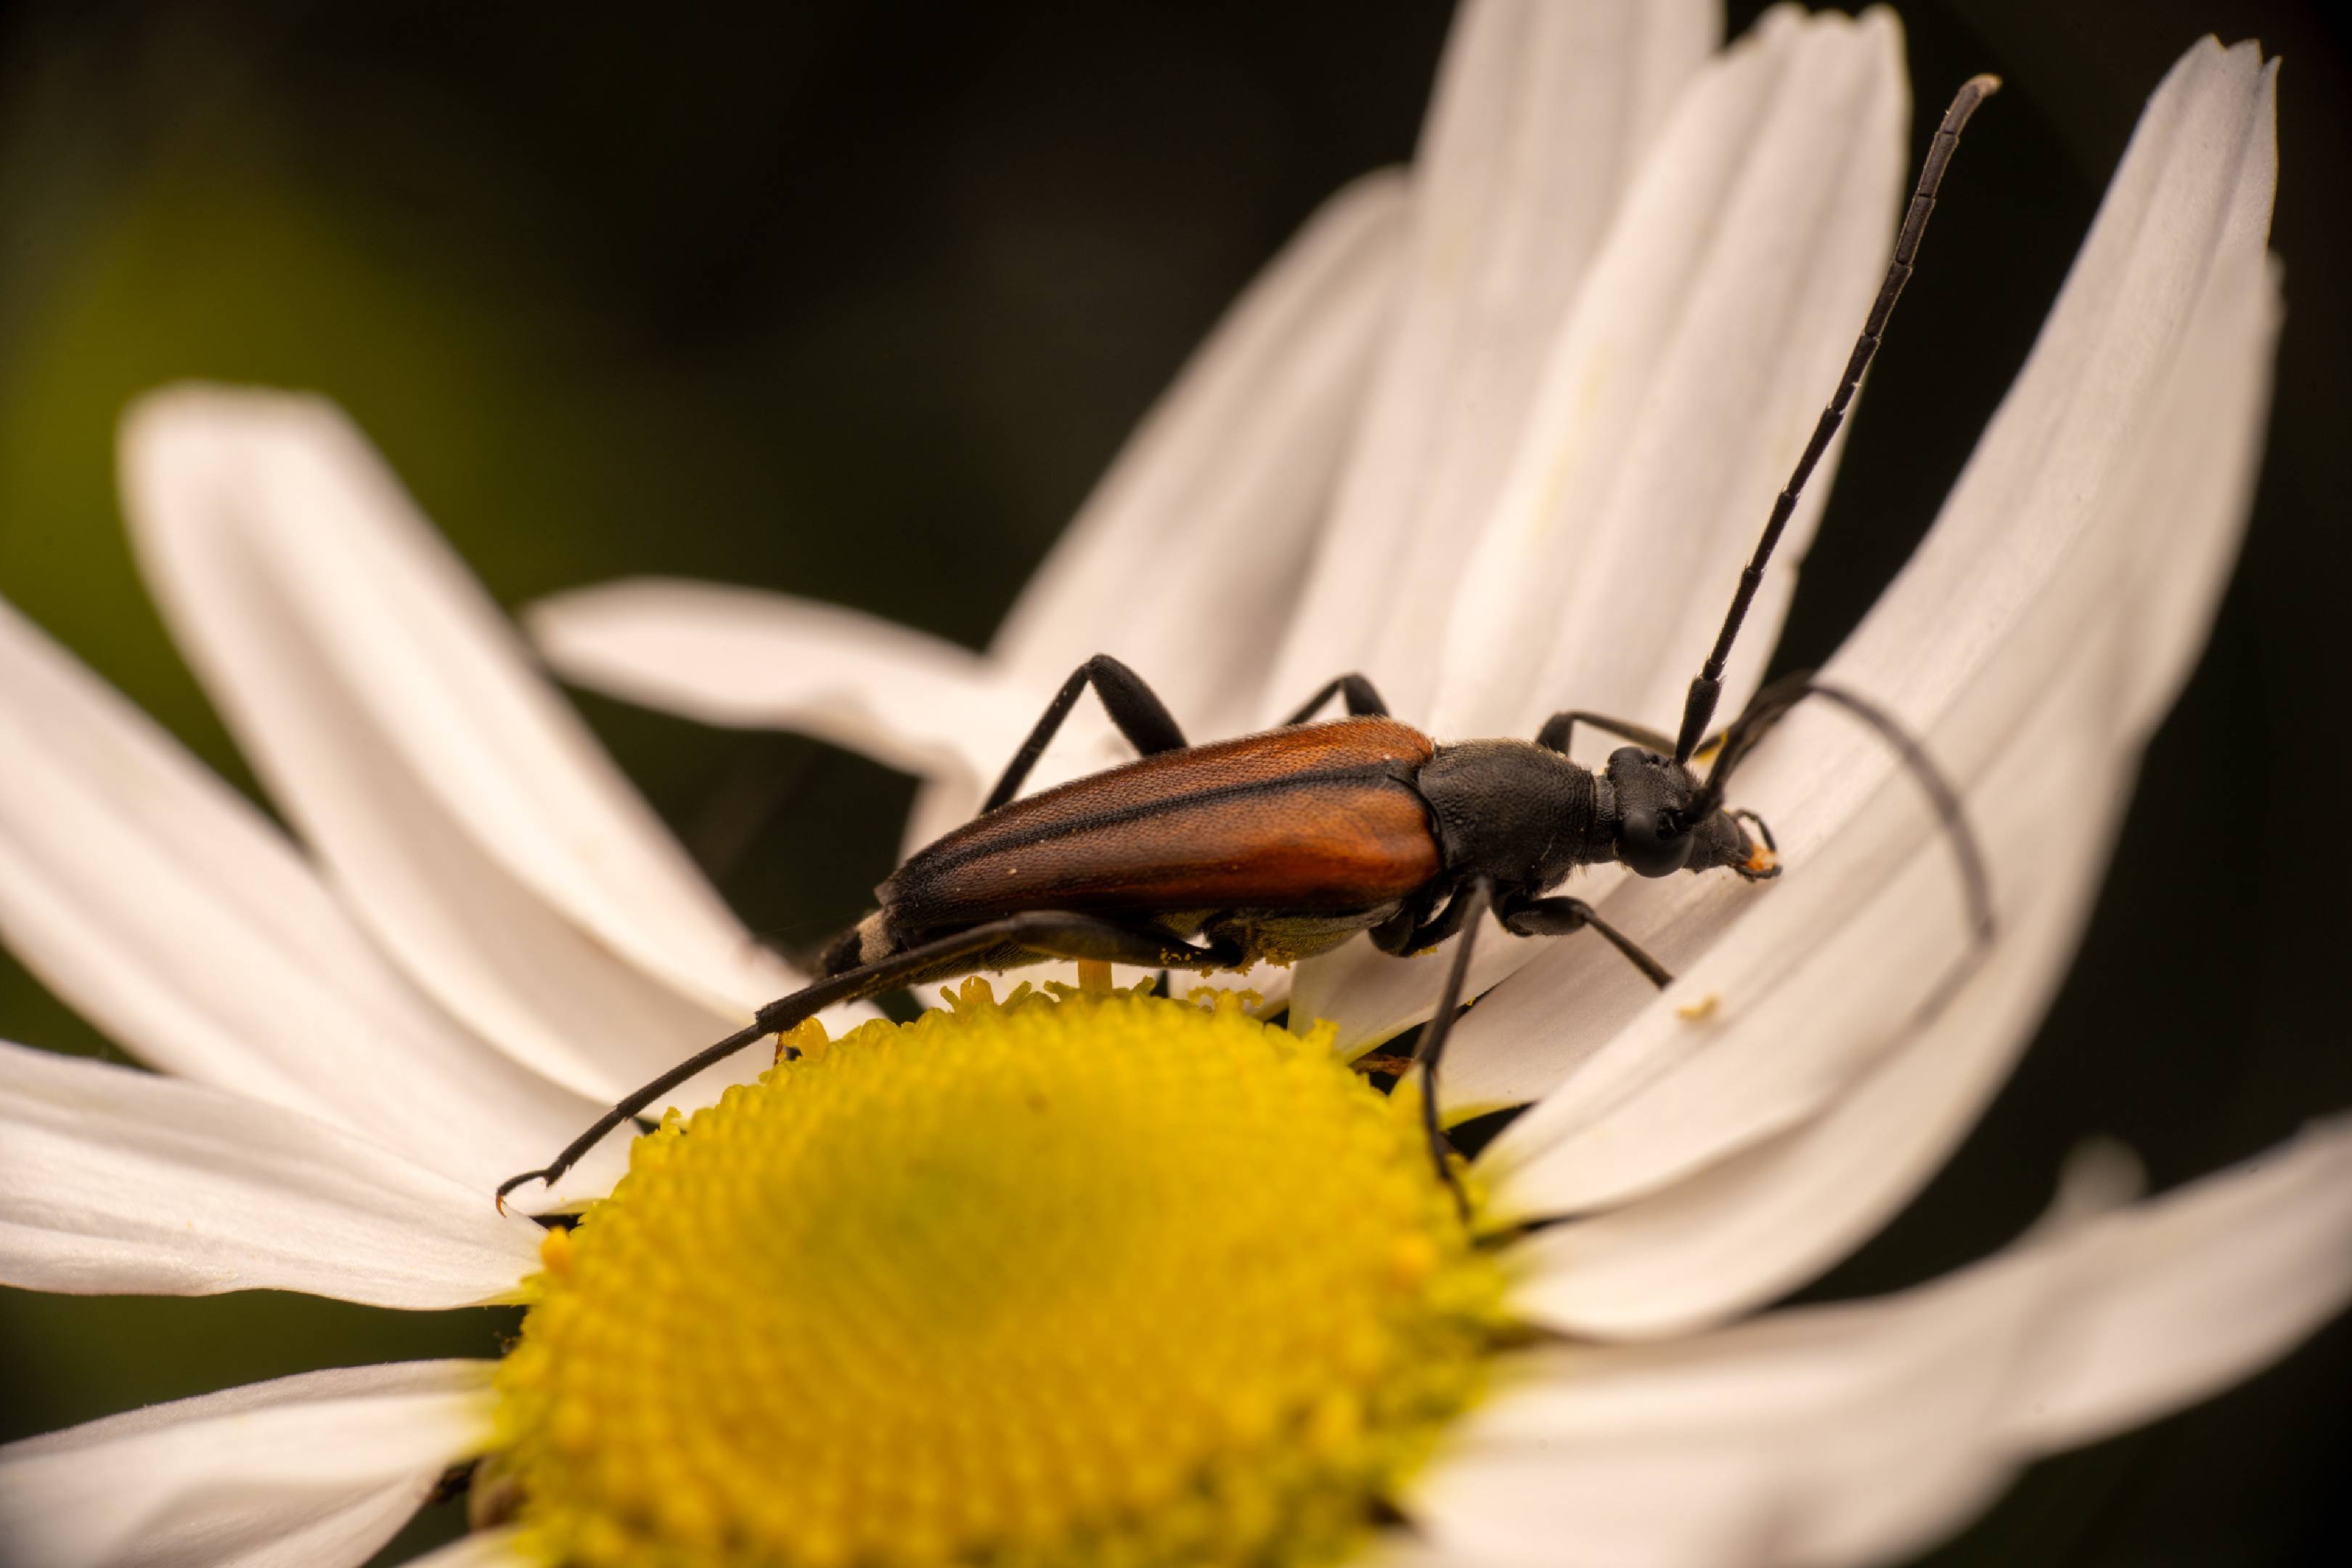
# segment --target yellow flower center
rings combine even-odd
[[[1383,1098],[1332,1058],[1327,1034],[1303,1038],[1252,1020],[1229,1000],[1212,1007],[1131,994],[993,996],[971,981],[944,1010],[906,1026],[872,1023],[833,1043],[812,1026],[792,1037],[803,1055],[636,1143],[628,1176],[571,1232],[550,1232],[520,1340],[502,1366],[499,1471],[521,1495],[525,1545],[545,1561],[572,1564],[1151,1564],[1328,1562],[1358,1544],[1444,1425],[1473,1398],[1501,1324],[1499,1272],[1468,1238],[1404,1103]]]

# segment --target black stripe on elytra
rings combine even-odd
[[[950,850],[937,846],[912,858],[898,875],[919,868],[926,874],[952,868],[999,851],[1016,850],[1074,833],[1139,820],[1200,804],[1230,801],[1327,784],[1386,784],[1400,786],[1419,796],[1407,763],[1388,763],[1292,774],[1281,778],[1216,786],[1134,805],[1103,810],[1079,818],[1048,822],[989,837]]]

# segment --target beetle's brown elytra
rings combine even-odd
[[[1391,720],[1367,717],[1171,751],[1017,800],[950,833],[914,856],[878,892],[908,931],[945,929],[1070,900],[1099,911],[1263,908],[1336,911],[1395,901],[1441,873],[1441,861],[1413,777],[1435,750],[1428,737]]]
[[[973,820],[915,854],[877,889],[877,909],[826,947],[814,983],[761,1009],[753,1023],[631,1093],[542,1168],[506,1181],[498,1199],[533,1178],[552,1184],[607,1133],[709,1066],[836,1005],[917,983],[1055,959],[1202,972],[1316,955],[1364,932],[1391,954],[1419,952],[1459,933],[1437,1006],[1416,1050],[1423,1125],[1438,1171],[1461,1200],[1438,1116],[1435,1081],[1480,917],[1490,910],[1507,932],[1527,937],[1593,930],[1662,988],[1673,979],[1662,964],[1580,900],[1551,891],[1577,867],[1616,862],[1646,878],[1722,868],[1752,881],[1780,874],[1770,833],[1752,812],[1726,808],[1724,788],[1757,743],[1801,699],[1821,696],[1878,731],[1928,793],[1957,853],[1979,943],[1991,937],[1990,899],[1980,856],[1952,790],[1898,721],[1863,697],[1798,673],[1764,688],[1721,733],[1707,735],[1728,654],[1799,494],[1838,429],[1909,275],[1960,131],[1999,80],[1980,75],[1960,88],[1935,134],[1882,287],[1835,390],[1771,511],[1714,645],[1692,684],[1676,736],[1580,710],[1554,714],[1534,739],[1440,742],[1394,719],[1361,674],[1335,678],[1277,729],[1194,747],[1143,679],[1107,654],[1087,660],[1060,688]],[[1088,686],[1141,760],[1017,799],[1035,763]],[[1627,741],[1596,771],[1570,761],[1569,742],[1580,722]],[[1311,721],[1336,697],[1349,717]],[[1691,763],[1714,752],[1703,781]]]

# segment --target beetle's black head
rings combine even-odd
[[[1728,868],[1752,881],[1779,875],[1768,844],[1755,841],[1733,813],[1718,808],[1694,821],[1691,805],[1700,794],[1700,783],[1686,766],[1640,747],[1625,746],[1612,753],[1605,769],[1614,805],[1614,857],[1640,876],[1657,879],[1679,871]]]

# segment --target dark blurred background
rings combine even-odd
[[[708,575],[861,606],[978,647],[1139,415],[1234,293],[1325,194],[1356,173],[1409,156],[1449,14],[1444,5],[1171,4],[1117,7],[629,7],[56,4],[5,12],[0,37],[0,589],[244,787],[252,780],[166,641],[129,564],[110,486],[113,420],[139,390],[190,374],[325,390],[352,410],[501,602],[641,571]],[[2090,1132],[2128,1142],[2164,1187],[2252,1153],[2352,1100],[2340,981],[2352,893],[2352,837],[2338,826],[2348,745],[2335,647],[2345,619],[2344,462],[2347,405],[2347,33],[2326,7],[2239,0],[1957,0],[1904,6],[1923,139],[1950,85],[1990,68],[2010,88],[1972,129],[1930,248],[1866,395],[1780,656],[1783,665],[1822,658],[1905,557],[2026,349],[2149,89],[2199,33],[2259,37],[2284,58],[2277,227],[2290,304],[2268,459],[2248,549],[2206,662],[2156,744],[2096,923],[2039,1043],[1960,1156],[1900,1222],[1807,1296],[1866,1294],[1919,1282],[2000,1246],[2032,1218],[2069,1147]],[[2200,1409],[2039,1468],[1936,1563],[2263,1564],[2352,1561],[2352,1332],[2340,1323],[2277,1369]],[[507,1314],[408,1315],[275,1295],[155,1301],[0,1293],[0,1438],[323,1363],[496,1352]],[[805,943],[856,913],[890,866],[910,785],[873,764],[790,737],[724,733],[585,699],[591,721],[756,927]],[[0,956],[0,1036],[68,1050],[117,1054]],[[447,1507],[413,1526],[388,1561],[457,1528]]]

